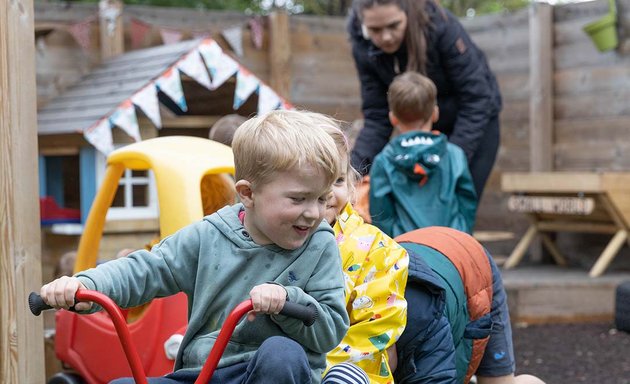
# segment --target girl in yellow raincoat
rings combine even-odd
[[[375,226],[365,223],[349,202],[354,191],[354,184],[358,179],[356,171],[350,166],[348,159],[349,148],[343,132],[329,129],[329,133],[335,141],[347,170],[333,185],[333,191],[327,205],[326,220],[333,226],[343,265],[346,290],[346,306],[350,319],[350,327],[341,344],[327,355],[328,370],[322,384],[340,382],[335,380],[342,377],[350,382],[367,383],[366,373],[369,378],[369,383],[388,384],[394,383],[391,371],[395,368],[396,361],[389,361],[388,348],[392,347],[403,331],[406,324],[407,305],[404,296],[409,260],[405,250]]]

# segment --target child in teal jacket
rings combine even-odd
[[[462,149],[449,142],[444,134],[432,130],[432,125],[439,118],[439,112],[436,102],[436,89],[434,84],[426,77],[414,72],[407,72],[396,77],[389,88],[388,97],[390,112],[389,116],[393,125],[400,131],[400,135],[394,138],[375,159],[370,172],[370,186],[369,209],[373,224],[392,237],[420,228],[431,226],[445,226],[471,233],[474,225],[477,206],[477,198],[465,155]]]

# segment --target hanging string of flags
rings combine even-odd
[[[167,45],[176,43],[185,39],[188,34],[193,38],[202,38],[209,37],[212,33],[209,31],[203,31],[195,30],[188,32],[184,30],[170,27],[156,26],[134,17],[130,17],[129,25],[131,38],[131,49],[138,49],[146,45],[146,37],[153,27],[158,28],[163,44]],[[92,15],[78,22],[72,24],[67,27],[67,31],[72,35],[75,40],[84,51],[90,51],[92,47],[92,30],[93,26],[98,20],[97,16]],[[243,57],[243,26],[239,25],[235,25],[221,31],[221,35],[227,42],[234,53],[239,57]],[[262,49],[264,31],[263,24],[263,19],[259,16],[254,16],[247,21],[246,27],[250,29],[250,33],[252,45],[258,50]]]
[[[113,149],[113,145],[111,129],[115,126],[119,128],[136,141],[141,141],[136,109],[140,109],[154,125],[159,130],[162,126],[159,105],[158,90],[165,94],[184,111],[188,110],[181,81],[180,72],[185,74],[207,89],[212,91],[217,89],[233,76],[236,76],[233,110],[238,110],[254,92],[258,95],[257,113],[261,114],[277,109],[293,109],[292,105],[254,75],[224,52],[215,40],[207,38],[202,40],[195,48],[185,54],[159,76],[134,93],[131,97],[122,102],[111,112],[99,120],[83,132],[84,136],[96,149],[105,154],[109,154]]]

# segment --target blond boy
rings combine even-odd
[[[233,141],[236,187],[241,203],[226,207],[164,239],[150,251],[142,250],[71,277],[62,278],[42,287],[41,296],[52,306],[66,308],[74,304],[74,295],[78,288],[96,289],[111,297],[122,307],[137,306],[156,297],[167,296],[182,291],[187,294],[189,305],[189,324],[175,363],[175,372],[165,377],[151,379],[150,383],[192,383],[198,375],[227,313],[240,301],[251,297],[255,310],[236,329],[212,379],[226,383],[281,383],[286,382],[319,383],[325,364],[325,353],[337,346],[348,328],[349,319],[345,309],[344,286],[338,249],[330,226],[322,221],[332,183],[340,172],[338,153],[332,140],[320,126],[328,121],[324,116],[296,111],[276,111],[248,120],[238,129]],[[302,322],[278,314],[286,300],[297,303],[315,305],[319,316],[312,327],[306,327]],[[76,309],[90,309],[90,303],[78,303]],[[131,379],[119,379],[115,383],[131,383]]]

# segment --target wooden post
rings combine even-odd
[[[270,66],[270,85],[278,94],[287,99],[290,99],[291,73],[291,50],[289,32],[289,18],[286,10],[276,10],[269,15],[270,27],[270,50],[269,54]]]
[[[29,291],[38,291],[41,286],[41,274],[38,185],[38,172],[34,33],[34,19],[33,0],[0,1],[0,299],[0,383],[45,383],[43,322],[41,318],[33,316],[28,310],[27,299]]]
[[[100,34],[101,60],[105,60],[119,55],[124,53],[124,34],[122,14],[123,6],[121,0],[99,0],[99,24]]]
[[[531,2],[529,10],[530,71],[530,106],[529,110],[530,124],[529,132],[530,136],[530,172],[536,172],[552,171],[554,158],[553,149],[553,68],[553,7],[547,3]],[[539,239],[534,239],[530,249],[530,258],[534,261],[541,261],[544,257],[544,249]]]
[[[534,2],[530,5],[529,13],[530,63],[530,172],[543,172],[553,170],[553,125],[554,121],[553,110],[553,7],[546,3]]]

